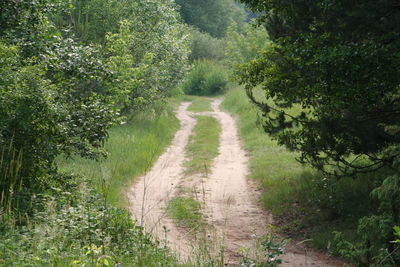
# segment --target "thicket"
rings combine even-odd
[[[265,26],[272,42],[258,58],[240,68],[242,83],[246,84],[249,97],[263,112],[264,129],[282,145],[301,154],[298,161],[309,164],[321,172],[317,182],[329,181],[328,184],[334,184],[345,177],[351,176],[358,180],[368,181],[367,177],[375,177],[370,184],[370,200],[378,203],[371,212],[358,221],[358,238],[356,242],[347,242],[337,235],[338,249],[341,254],[360,266],[393,266],[400,262],[400,248],[394,241],[396,237],[393,227],[400,224],[399,134],[398,115],[400,79],[399,70],[399,35],[400,9],[393,1],[365,1],[361,2],[336,0],[328,1],[274,1],[242,0],[255,11],[266,12],[259,19],[260,24]],[[253,89],[257,86],[261,86],[267,99],[273,100],[274,104],[255,99]],[[301,106],[304,111],[294,115],[286,110],[295,106]]]
[[[246,15],[243,7],[234,0],[205,0],[201,1],[195,0],[176,0],[176,2],[180,7],[180,14],[186,23],[195,27],[202,32],[210,34],[213,37],[221,39],[225,36],[230,23],[235,22],[239,25],[244,25]]]
[[[223,93],[227,89],[229,82],[226,69],[222,66],[212,61],[204,60],[198,60],[195,64],[192,70],[187,76],[184,81],[182,85],[183,90],[186,94],[193,95],[213,95]]]
[[[1,241],[0,264],[21,266],[66,265],[108,265],[123,261],[141,265],[152,257],[146,264],[155,265],[158,260],[171,263],[175,260],[169,256],[168,252],[151,243],[149,237],[130,219],[128,214],[107,204],[106,198],[91,189],[93,185],[82,178],[72,177],[59,172],[56,158],[77,156],[98,161],[108,154],[103,148],[108,136],[109,129],[127,119],[132,112],[138,113],[142,110],[162,110],[165,99],[181,82],[188,68],[189,43],[187,26],[182,23],[175,2],[150,0],[141,1],[93,0],[89,1],[77,0],[72,2],[59,0],[23,1],[4,0],[0,8],[0,204],[0,227]],[[80,189],[86,185],[88,190]]]

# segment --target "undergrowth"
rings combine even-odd
[[[179,125],[171,110],[165,109],[162,113],[154,112],[140,113],[127,119],[128,123],[111,129],[109,141],[105,145],[110,157],[97,162],[80,158],[66,159],[59,159],[59,172],[48,178],[47,189],[40,192],[28,191],[22,188],[17,192],[10,195],[10,203],[18,199],[20,204],[14,208],[0,207],[0,266],[178,266],[178,260],[169,250],[156,241],[131,219],[131,214],[124,209],[115,206],[124,206],[124,190],[134,178],[144,173],[152,164],[168,145]]]
[[[169,144],[179,126],[179,122],[175,117],[171,110],[166,110],[161,114],[157,114],[150,112],[144,112],[137,114],[129,119],[126,124],[114,128],[110,130],[109,137],[105,147],[109,154],[107,158],[97,162],[83,159],[78,157],[71,159],[60,159],[59,163],[60,169],[66,172],[74,174],[81,174],[93,181],[97,189],[102,186],[104,180],[108,188],[107,193],[107,198],[111,203],[121,207],[126,207],[126,202],[124,190],[133,182],[134,178],[144,174],[152,166],[154,162]]]
[[[135,225],[130,214],[125,210],[111,206],[105,197],[94,190],[89,182],[80,177],[62,176],[62,187],[55,187],[44,193],[31,195],[31,209],[29,214],[13,214],[14,216],[2,217],[0,223],[0,266],[157,266],[161,263],[170,266],[178,266],[176,258],[166,249],[153,242],[150,236],[145,233],[141,227]]]

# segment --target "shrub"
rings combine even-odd
[[[224,92],[228,85],[228,78],[225,69],[221,66],[211,61],[205,60],[197,61],[194,68],[188,75],[185,80],[183,84],[183,89],[186,94],[197,95],[212,95]]]
[[[189,59],[192,61],[204,59],[219,60],[223,59],[224,55],[224,41],[220,39],[213,37],[207,33],[201,32],[194,28],[191,32],[191,53]]]

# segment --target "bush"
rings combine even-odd
[[[224,55],[224,41],[213,37],[207,33],[203,33],[196,29],[191,30],[191,53],[189,59],[192,61],[204,59],[219,60],[223,59]]]
[[[186,94],[197,95],[212,95],[224,92],[228,85],[228,78],[225,69],[221,66],[211,61],[205,60],[195,62],[195,66],[193,69],[188,75],[185,80],[183,84],[183,89]]]
[[[64,175],[60,177],[59,182],[51,190],[31,196],[31,211],[21,223],[18,214],[12,214],[7,217],[2,215],[0,207],[0,266],[115,266],[119,264],[123,266],[177,266],[177,261],[170,251],[157,242],[153,242],[151,236],[145,233],[142,227],[138,226],[131,218],[131,214],[125,210],[111,206],[104,197],[105,191],[101,194],[92,189],[93,186],[82,178]],[[66,185],[60,185],[63,181]]]

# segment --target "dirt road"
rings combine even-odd
[[[219,107],[221,100],[214,100],[212,104],[213,112],[203,112],[198,115],[205,115],[214,116],[221,125],[222,131],[220,138],[219,154],[215,160],[209,175],[200,181],[190,185],[196,187],[197,192],[203,192],[203,212],[208,224],[206,236],[214,245],[223,246],[225,253],[225,260],[228,265],[234,265],[249,251],[254,251],[257,246],[257,240],[269,231],[269,226],[272,222],[272,216],[257,204],[259,194],[255,186],[251,185],[246,178],[248,171],[246,154],[241,147],[235,120],[228,113],[221,111]],[[183,174],[184,152],[196,120],[193,113],[186,111],[190,103],[181,103],[176,115],[182,126],[175,136],[171,145],[167,150],[157,161],[151,170],[135,184],[131,188],[128,195],[130,203],[130,208],[138,223],[160,240],[167,242],[170,247],[178,252],[182,260],[193,257],[192,253],[196,248],[191,234],[179,229],[174,225],[173,221],[165,216],[165,207],[169,200],[175,196],[179,185],[185,184],[185,178]],[[289,245],[286,249],[282,266],[342,266],[342,262],[331,259],[320,253],[305,250],[302,246]]]

